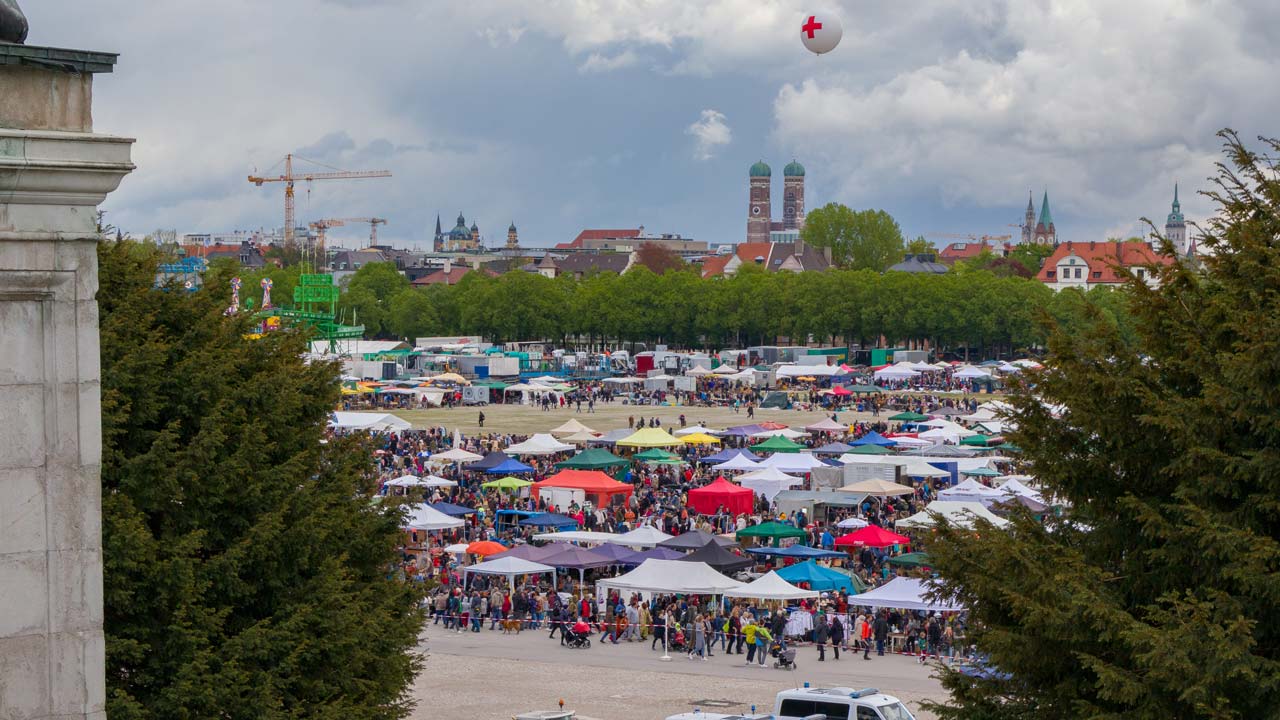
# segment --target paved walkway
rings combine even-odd
[[[504,635],[499,632],[447,633],[439,626],[428,626],[422,645],[430,655],[415,692],[420,704],[413,718],[468,719],[506,716],[537,709],[553,709],[561,698],[581,715],[609,720],[661,720],[668,715],[699,707],[710,712],[746,712],[753,703],[760,712],[769,712],[776,691],[800,685],[874,687],[904,700],[920,719],[931,717],[918,711],[920,699],[942,699],[946,695],[930,669],[911,658],[897,656],[873,657],[870,662],[844,653],[840,661],[817,662],[816,649],[802,646],[797,657],[798,669],[791,671],[764,668],[744,666],[744,656],[716,654],[706,662],[690,661],[681,653],[664,663],[647,642],[600,645],[596,634],[591,649],[571,650],[547,638],[547,631],[527,631],[518,635]],[[728,707],[698,702],[703,700],[729,701]]]

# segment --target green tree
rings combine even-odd
[[[801,236],[804,241],[816,247],[832,249],[833,259],[839,267],[883,271],[903,258],[904,240],[898,223],[884,210],[868,210],[856,211],[839,203],[831,203],[807,215]]]
[[[1272,718],[1280,704],[1280,474],[1280,400],[1275,392],[1280,340],[1280,223],[1280,142],[1264,140],[1266,156],[1249,150],[1230,132],[1223,133],[1228,155],[1211,196],[1219,208],[1199,244],[1213,248],[1203,259],[1204,273],[1180,264],[1161,269],[1158,290],[1132,280],[1123,290],[1138,333],[1130,341],[1096,304],[1085,303],[1086,322],[1073,332],[1057,330],[1051,335],[1047,368],[1034,377],[1034,391],[1015,396],[1013,443],[1023,448],[1026,467],[1063,507],[1062,516],[1039,521],[1022,511],[1004,531],[979,522],[976,533],[943,523],[929,549],[948,594],[970,609],[970,640],[1010,677],[976,679],[944,671],[954,701],[935,710],[944,718]]]
[[[653,273],[660,275],[672,270],[681,270],[687,265],[679,254],[669,248],[654,242],[645,242],[640,245],[636,252],[636,264],[645,267]]]
[[[387,316],[387,326],[391,333],[412,343],[415,338],[430,334],[437,326],[437,317],[433,301],[426,289],[416,288],[409,288],[392,297]]]
[[[906,244],[904,251],[907,254],[936,254],[937,250],[932,243],[927,240],[924,236],[918,236]]]
[[[422,622],[417,587],[392,576],[402,535],[397,511],[374,506],[375,479],[368,442],[355,437],[321,443],[327,418],[339,399],[336,366],[302,361],[306,336],[286,330],[248,341],[249,318],[224,318],[225,294],[154,291],[157,257],[138,254],[136,244],[124,242],[99,246],[103,433],[102,516],[108,715],[123,720],[214,717],[236,719],[337,718],[403,718],[411,708],[406,693],[420,661],[412,654]]]
[[[1033,276],[1038,273],[1044,262],[1054,252],[1054,247],[1048,244],[1026,243],[1021,243],[1014,246],[1010,252],[1009,258],[1019,264],[1029,272],[1029,276]]]

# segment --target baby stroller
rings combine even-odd
[[[771,645],[770,655],[776,659],[772,666],[776,669],[796,670],[797,665],[795,661],[796,651],[795,647],[785,647],[781,644],[776,642]]]
[[[585,649],[591,646],[590,632],[580,633],[569,629],[561,632],[566,636],[565,644],[570,648],[575,649]]]
[[[690,648],[685,635],[680,626],[676,625],[670,632],[668,639],[668,648],[670,652],[690,652]]]

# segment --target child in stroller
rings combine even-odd
[[[575,649],[589,648],[591,645],[591,630],[590,626],[585,619],[580,617],[569,629],[566,634],[565,643],[568,647]]]
[[[691,649],[688,640],[680,623],[674,622],[669,630],[668,643],[668,648],[669,652],[687,652]]]
[[[775,641],[772,645],[769,654],[777,660],[772,664],[775,669],[779,669],[795,670],[797,665],[795,661],[796,651],[795,647],[788,647],[779,641]]]

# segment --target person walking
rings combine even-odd
[[[870,614],[869,613],[861,618],[861,630],[860,639],[863,644],[864,650],[863,660],[870,660],[871,641],[873,630]]]
[[[753,660],[756,649],[756,636],[758,631],[763,630],[755,622],[753,617],[748,615],[744,619],[744,623],[742,627],[744,637],[747,644],[747,649],[745,665],[750,667],[753,663]]]
[[[703,662],[707,659],[705,655],[707,638],[705,623],[705,617],[700,614],[695,617],[692,629],[693,637],[693,646],[688,656],[693,661],[695,653]]]
[[[821,662],[825,661],[825,650],[826,644],[829,638],[829,628],[825,614],[820,613],[815,617],[813,631],[813,640],[818,651],[819,656],[818,661]]]
[[[840,656],[840,649],[845,639],[845,631],[842,620],[837,616],[833,616],[831,620],[831,625],[829,633],[830,638],[833,649],[833,656],[835,661],[838,661]]]
[[[755,638],[757,646],[758,663],[760,667],[764,667],[768,654],[770,643],[773,641],[774,637],[767,628],[760,626],[757,630]]]
[[[728,654],[743,654],[743,647],[745,639],[742,633],[742,627],[741,608],[734,607],[729,619],[729,633],[728,637],[729,641]]]

